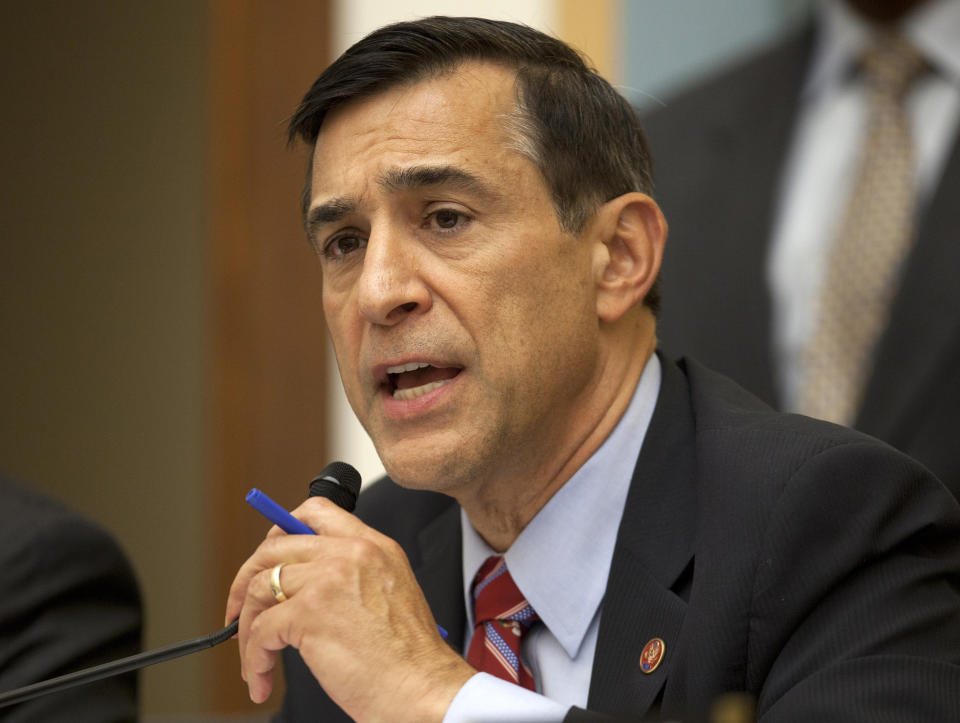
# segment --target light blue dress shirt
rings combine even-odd
[[[534,676],[537,693],[487,674],[478,673],[459,691],[444,719],[444,723],[473,723],[508,720],[517,723],[562,721],[571,705],[586,706],[602,605],[618,530],[632,475],[660,391],[661,369],[656,354],[648,361],[628,408],[605,442],[550,500],[522,532],[504,555],[513,580],[542,620],[523,638],[523,656]],[[466,650],[473,633],[473,609],[469,591],[476,572],[488,556],[496,554],[476,532],[461,509],[463,553],[464,596],[467,613]]]

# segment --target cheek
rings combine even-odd
[[[564,245],[553,253],[527,258],[514,259],[506,264],[500,274],[490,274],[500,280],[497,288],[493,289],[491,297],[500,299],[505,313],[527,324],[532,332],[555,325],[575,324],[584,314],[595,317],[595,303],[590,260],[574,248]]]
[[[328,295],[325,290],[323,297],[323,312],[326,325],[334,350],[341,377],[348,393],[351,379],[351,372],[358,368],[359,350],[359,337],[355,324],[351,324],[347,306],[338,295]]]
[[[322,305],[324,320],[336,346],[342,345],[349,336],[359,317],[353,297],[353,293],[350,289],[342,290],[335,290],[333,286],[325,283],[322,295]]]
[[[497,276],[498,282],[486,298],[493,299],[489,330],[494,347],[507,356],[501,363],[508,367],[518,367],[542,380],[547,375],[555,375],[566,371],[556,367],[571,364],[579,365],[584,346],[589,347],[598,330],[592,282],[579,260],[568,255],[540,260],[524,268],[519,262]]]

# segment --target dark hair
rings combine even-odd
[[[631,105],[570,46],[528,26],[496,20],[439,16],[385,26],[361,39],[331,64],[312,85],[289,122],[289,141],[299,138],[314,145],[327,113],[341,104],[449,72],[465,61],[490,61],[516,69],[517,89],[516,114],[512,118],[518,150],[526,155],[540,170],[551,193],[560,224],[567,232],[578,233],[598,206],[631,190],[652,193],[651,162],[643,130]],[[644,303],[655,311],[659,305],[659,295],[655,284]],[[303,203],[306,212],[310,198],[310,177],[309,170]]]

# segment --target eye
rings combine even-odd
[[[439,227],[446,229],[454,228],[460,219],[461,217],[459,213],[447,209],[436,212],[435,217],[436,222]]]
[[[323,249],[324,256],[333,259],[341,259],[352,253],[365,247],[366,243],[366,239],[348,233],[346,234],[338,235],[331,239]]]
[[[425,220],[424,226],[433,228],[443,232],[447,232],[456,230],[468,224],[471,219],[465,214],[457,210],[446,208],[442,208],[428,214]]]

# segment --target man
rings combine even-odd
[[[286,647],[287,696],[280,720],[570,721],[653,714],[696,720],[727,692],[747,692],[763,720],[947,720],[960,714],[955,690],[960,689],[960,516],[954,499],[923,468],[878,442],[839,427],[777,414],[728,381],[689,361],[676,364],[655,353],[655,284],[666,234],[665,220],[649,194],[649,158],[630,106],[567,46],[527,27],[479,19],[434,18],[384,27],[345,52],[312,86],[290,124],[314,149],[304,204],[306,226],[322,267],[324,309],[348,398],[374,441],[390,476],[361,495],[357,518],[316,497],[295,510],[317,536],[270,535],[239,571],[227,601],[226,618],[238,617],[241,670],[255,702],[269,697],[277,655]]]
[[[666,303],[657,328],[664,348],[692,355],[734,379],[777,408],[819,416],[823,412],[803,394],[818,329],[852,309],[857,328],[866,328],[872,314],[878,314],[876,338],[866,344],[860,391],[850,400],[851,412],[832,418],[890,443],[925,464],[960,497],[960,288],[955,280],[960,258],[957,230],[960,169],[960,0],[831,0],[817,4],[817,22],[760,54],[668,101],[643,121],[657,162],[657,197],[671,223],[671,241],[661,276]],[[898,180],[893,149],[868,150],[871,109],[868,74],[860,63],[875,39],[898,33],[923,60],[899,98],[909,133],[907,178]],[[864,159],[885,163],[878,189],[871,194],[879,206],[855,224],[872,234],[850,264],[833,259],[843,232]],[[891,275],[878,308],[871,313],[861,297],[830,304],[830,269],[841,288],[856,289],[856,271],[863,268],[871,279]],[[885,271],[877,267],[882,229],[897,228],[889,213],[900,204],[908,218],[906,244]],[[817,368],[814,379],[833,379],[834,371]]]
[[[141,605],[138,587],[130,565],[115,541],[103,530],[51,500],[0,476],[0,673],[0,693],[139,652],[141,640]],[[45,721],[67,721],[85,723],[118,723],[137,720],[137,674],[130,673],[26,701],[0,710],[0,720],[10,723]]]

